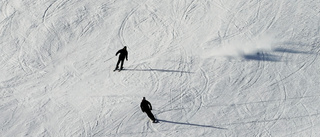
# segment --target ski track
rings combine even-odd
[[[140,5],[137,6],[130,11],[123,20],[120,27],[118,34],[119,37],[121,41],[121,43],[123,46],[127,46],[129,44],[126,44],[124,34],[125,29],[127,22],[129,19],[135,12],[136,11],[139,9]]]
[[[4,117],[0,119],[2,136],[317,136],[319,132],[319,104],[320,96],[316,91],[319,84],[319,29],[318,8],[320,3],[312,0],[304,1],[300,0],[289,2],[283,0],[229,1],[216,0],[210,1],[152,1],[148,0],[122,1],[68,1],[54,0],[49,2],[37,1],[14,2],[7,0],[0,2],[0,49],[0,69],[4,72],[0,77],[0,114]],[[242,57],[219,57],[203,51],[215,51],[217,47],[224,47],[238,49],[247,42],[262,45],[259,37],[274,32],[276,42],[270,50],[261,50],[253,59]],[[125,71],[113,72],[117,58],[113,54],[124,45],[129,47],[129,60],[124,63]],[[152,104],[155,117],[164,120],[153,124],[140,109],[139,104],[144,95]],[[237,38],[246,41],[236,43]],[[234,45],[228,44],[236,41]],[[36,9],[40,5],[45,5]]]

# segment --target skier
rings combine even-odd
[[[154,123],[158,122],[158,119],[157,121],[151,111],[152,109],[151,103],[144,98],[146,97],[143,97],[143,99],[140,105],[142,112],[145,112],[148,116],[153,122]]]
[[[116,57],[119,53],[120,54],[118,60],[115,70],[118,70],[119,66],[120,62],[121,64],[119,71],[123,69],[123,65],[125,58],[128,62],[128,55],[127,48],[125,45],[124,48],[119,50],[116,54]]]

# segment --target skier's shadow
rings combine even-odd
[[[184,125],[195,126],[201,127],[212,128],[220,129],[227,130],[227,128],[218,127],[209,125],[203,125],[197,124],[187,123],[177,122],[164,120],[158,119],[158,121],[169,123],[176,124]]]
[[[175,70],[161,69],[125,69],[123,70],[132,71],[151,71],[166,72],[171,72],[186,73],[194,73],[192,72],[187,71]]]

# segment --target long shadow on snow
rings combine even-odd
[[[244,56],[242,57],[248,60],[264,61],[278,62],[281,61],[281,58],[278,56],[270,54],[265,54],[267,53],[262,54],[258,52],[259,53],[253,54],[242,55]]]
[[[166,72],[171,72],[186,73],[194,73],[192,72],[187,71],[173,70],[159,69],[126,69],[124,70],[131,71],[151,71]]]
[[[258,52],[255,54],[251,54],[243,55],[243,59],[244,58],[248,60],[264,61],[268,61],[277,62],[282,61],[280,56],[269,54],[271,53],[262,53]],[[319,53],[311,51],[305,51],[293,49],[285,48],[276,48],[272,50],[274,51],[273,52],[287,53],[294,54],[319,54]],[[291,43],[286,43],[289,44],[293,44]]]
[[[216,126],[207,125],[203,125],[197,124],[187,123],[177,122],[164,120],[158,119],[158,121],[170,123],[175,124],[185,125],[194,126],[202,127],[213,128],[227,130],[227,128],[215,127]]]
[[[291,49],[283,48],[277,48],[273,50],[276,52],[282,52],[296,54],[317,54],[317,53],[310,51],[303,51]]]

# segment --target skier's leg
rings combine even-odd
[[[115,70],[117,70],[119,67],[120,59],[118,59],[118,62],[117,62]]]
[[[146,111],[147,114],[150,119],[154,122],[155,122],[155,118],[151,111]]]
[[[121,60],[120,70],[124,69],[123,68],[124,59]]]

